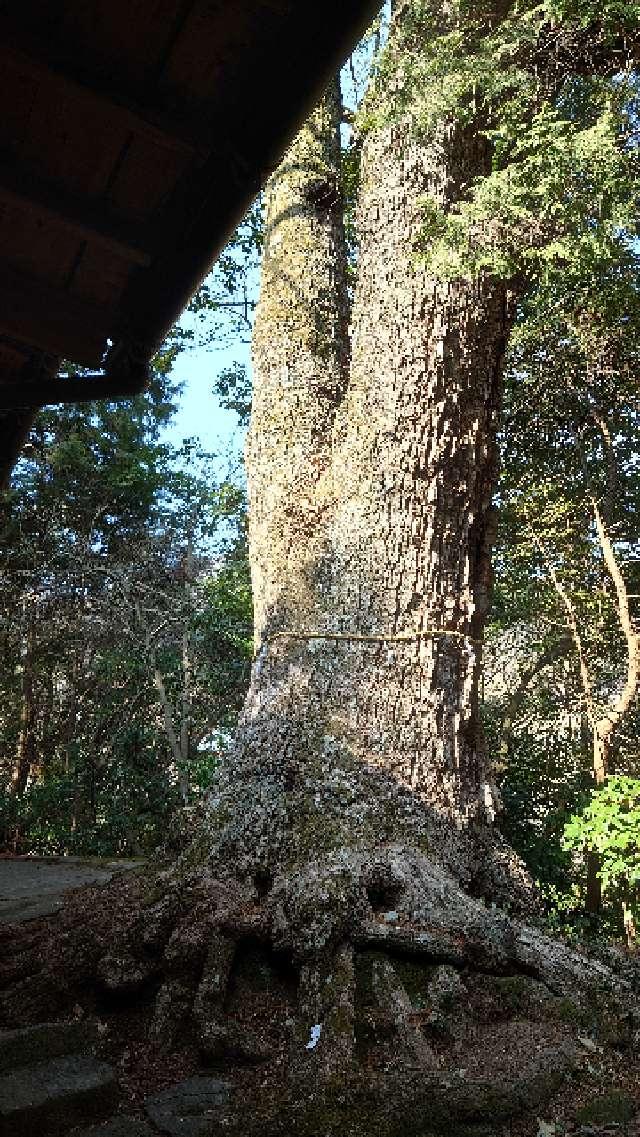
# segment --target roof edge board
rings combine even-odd
[[[101,365],[107,339],[110,333],[108,314],[100,307],[69,292],[5,265],[0,271],[0,332],[32,348],[73,358],[75,362],[88,367]]]
[[[227,239],[245,215],[251,203],[281,159],[288,146],[316,104],[325,88],[379,9],[379,0],[325,0],[318,35],[309,39],[308,9],[295,11],[288,19],[289,38],[282,37],[282,29],[274,29],[274,53],[269,43],[262,42],[251,60],[246,60],[242,79],[251,78],[251,90],[269,89],[274,98],[254,101],[246,123],[248,136],[224,151],[219,144],[192,184],[213,186],[209,201],[198,198],[189,234],[171,251],[154,263],[153,270],[136,272],[122,301],[123,323],[113,334],[135,341],[150,358],[186,307],[198,286],[212,268]],[[218,107],[218,122],[211,125],[210,143],[216,141],[216,130],[232,114],[237,90],[229,93],[230,107]],[[284,55],[305,43],[309,50],[298,50],[291,66],[284,67]],[[163,283],[171,279],[170,296]]]

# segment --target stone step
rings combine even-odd
[[[31,1064],[0,1076],[0,1137],[60,1137],[75,1126],[103,1118],[113,1111],[117,1100],[117,1085],[112,1067],[90,1056],[69,1055]]]
[[[153,1129],[145,1122],[139,1118],[132,1115],[121,1115],[105,1123],[78,1130],[74,1129],[70,1137],[158,1137],[157,1130]]]
[[[230,1083],[210,1076],[195,1076],[165,1089],[145,1100],[145,1110],[152,1123],[167,1137],[207,1137],[218,1129],[217,1123],[230,1099],[233,1088]]]
[[[0,1074],[43,1061],[68,1055],[91,1053],[97,1041],[97,1028],[95,1022],[74,1020],[65,1022],[40,1023],[34,1026],[10,1031],[0,1031]]]

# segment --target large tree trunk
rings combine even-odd
[[[337,177],[339,97],[332,91],[293,147],[269,188],[262,284],[254,338],[254,404],[247,450],[251,560],[255,601],[256,658],[233,758],[222,773],[211,822],[225,817],[219,850],[249,873],[271,876],[314,859],[403,842],[426,851],[478,890],[486,886],[493,803],[479,719],[477,694],[483,631],[489,596],[493,489],[497,478],[495,432],[508,318],[504,286],[488,279],[439,283],[414,262],[422,196],[448,207],[487,165],[487,143],[470,132],[447,129],[430,146],[418,143],[404,124],[373,132],[364,142],[358,280],[352,322],[352,354],[347,372],[346,280]]]

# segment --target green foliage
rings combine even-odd
[[[637,4],[613,1],[602,5],[554,0],[513,2],[505,6],[460,2],[443,9],[427,0],[413,0],[399,7],[400,28],[380,60],[375,95],[364,104],[361,121],[365,129],[406,116],[419,136],[444,139],[447,131],[471,130],[486,142],[486,174],[470,183],[461,170],[457,204],[444,210],[434,197],[424,202],[425,220],[420,246],[428,264],[437,275],[452,277],[488,271],[505,278],[548,279],[560,277],[567,266],[579,264],[584,272],[606,260],[618,262],[637,230],[638,120],[638,82],[634,67],[639,56],[640,26]]]
[[[563,117],[563,109],[547,103],[534,115],[526,130],[505,144],[501,137],[494,138],[494,170],[471,187],[470,197],[445,216],[433,203],[425,202],[425,228],[420,242],[431,268],[437,275],[451,277],[488,271],[503,278],[543,279],[549,283],[563,274],[567,266],[580,266],[583,272],[623,259],[637,230],[636,189],[638,173],[638,151],[627,147],[631,116],[640,109],[636,84],[617,84],[579,80],[581,103],[590,112],[579,122]]]
[[[162,441],[160,432],[172,413],[176,390],[168,377],[175,351],[163,352],[149,393],[127,403],[86,405],[39,413],[1,514],[5,557],[0,579],[0,773],[8,791],[0,801],[0,833],[6,846],[17,851],[132,854],[151,851],[178,824],[177,819],[205,787],[244,693],[251,650],[251,614],[244,528],[244,492],[234,481],[215,478],[211,458],[189,440],[179,449]],[[167,715],[184,744],[179,758],[168,743]],[[155,676],[162,678],[167,707],[160,702]],[[9,789],[23,762],[23,783]]]
[[[252,390],[251,381],[246,367],[239,363],[236,363],[220,372],[213,387],[213,392],[218,398],[221,406],[236,413],[242,425],[246,425],[249,419],[251,408]]]
[[[623,776],[608,776],[603,787],[593,791],[587,804],[570,818],[564,829],[563,846],[580,854],[586,848],[595,850],[600,856],[600,875],[603,891],[612,893],[626,900],[629,906],[638,916],[638,903],[640,899],[640,779]]]
[[[40,780],[33,780],[21,796],[5,795],[0,799],[0,832],[5,847],[40,855],[139,855],[151,853],[164,841],[168,825],[182,806],[176,785],[168,784],[164,771],[157,761],[151,731],[146,739],[141,724],[124,725],[112,738],[107,761],[101,754],[99,762],[93,761],[80,740],[72,753],[68,768],[54,760]]]
[[[627,669],[627,647],[619,622],[615,593],[594,531],[592,497],[600,504],[630,594],[640,594],[638,535],[640,491],[637,475],[637,386],[639,309],[636,268],[630,256],[624,266],[603,266],[590,282],[571,272],[557,288],[539,286],[521,305],[507,355],[503,417],[500,435],[502,474],[498,497],[500,508],[493,618],[489,636],[495,656],[504,663],[511,649],[514,661],[500,687],[488,673],[485,685],[492,748],[500,744],[501,709],[525,668],[543,652],[545,644],[566,632],[567,612],[551,576],[552,572],[571,603],[592,681],[596,714],[605,714],[619,691]],[[526,692],[511,735],[501,787],[505,806],[501,826],[539,881],[558,927],[580,926],[585,882],[584,865],[562,845],[564,826],[578,812],[591,783],[592,731],[574,643],[566,655],[537,675]],[[638,776],[638,706],[633,706],[612,737],[611,766],[622,775]],[[619,932],[619,903],[612,890],[604,898],[603,923]]]
[[[573,893],[574,873],[571,857],[561,844],[567,818],[583,797],[588,781],[585,759],[578,740],[561,732],[553,733],[558,704],[551,708],[553,689],[546,688],[530,700],[520,721],[509,752],[508,768],[501,787],[504,807],[501,828],[506,838],[524,859],[530,871],[556,908],[561,902],[561,897],[570,897],[570,908],[578,907],[578,897]],[[546,718],[541,704],[547,701]],[[532,721],[534,713],[540,724]]]

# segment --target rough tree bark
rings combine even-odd
[[[441,283],[413,264],[421,196],[431,195],[442,205],[454,200],[487,163],[486,143],[470,131],[446,130],[430,148],[414,141],[404,124],[375,132],[364,142],[358,283],[352,320],[352,355],[348,369],[344,249],[337,184],[337,92],[330,95],[299,138],[269,190],[264,266],[254,339],[254,405],[247,451],[251,548],[257,651],[250,689],[226,783],[222,775],[213,825],[234,806],[222,847],[251,872],[269,876],[315,857],[342,856],[345,848],[373,849],[393,840],[427,850],[480,892],[488,886],[490,852],[500,850],[486,828],[493,807],[477,705],[481,644],[488,601],[493,524],[491,498],[496,476],[495,430],[502,356],[509,325],[505,289],[492,281]]]
[[[551,1049],[543,1021],[526,1030],[473,1017],[491,984],[505,975],[533,985],[548,1009],[569,989],[577,1000],[596,988],[626,991],[626,980],[477,898],[530,899],[526,875],[490,828],[492,802],[476,702],[481,645],[489,595],[496,424],[502,355],[509,324],[504,288],[488,279],[441,283],[414,264],[420,195],[451,205],[487,161],[486,144],[470,132],[445,127],[434,142],[417,141],[403,123],[375,130],[364,141],[360,211],[360,261],[350,340],[338,167],[339,91],[334,86],[301,132],[268,187],[262,287],[254,338],[254,403],[247,455],[257,651],[234,749],[218,770],[204,822],[185,856],[143,893],[143,911],[123,916],[116,934],[113,913],[81,946],[69,915],[64,979],[44,973],[39,991],[68,989],[93,966],[104,995],[131,997],[155,982],[154,1036],[170,1048],[187,1032],[210,1062],[266,1063],[266,1070],[233,1104],[223,1132],[397,1136],[432,1131],[464,1133],[537,1105],[556,1088],[570,1059],[563,1030],[554,1019]],[[254,989],[248,1018],[242,1019],[242,984],[252,982],[255,952],[271,978],[268,997]],[[4,1001],[5,1013],[28,993],[18,984]]]

